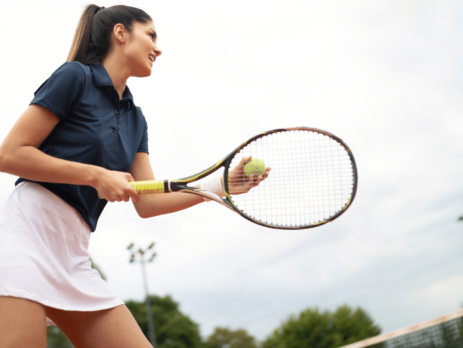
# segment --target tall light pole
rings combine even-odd
[[[145,261],[144,257],[148,250],[152,249],[155,243],[153,241],[146,250],[140,249],[138,250],[139,256],[139,261],[137,262],[141,264],[144,285],[146,297],[145,301],[146,307],[148,326],[148,331],[149,339],[154,348],[157,348],[153,318],[151,309],[151,305],[149,295],[146,271],[145,262],[153,262],[156,255],[154,252],[149,260]],[[131,263],[137,263],[136,259],[135,252],[132,252],[131,257],[129,261]],[[134,245],[132,242],[127,249],[132,250]]]

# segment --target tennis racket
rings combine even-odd
[[[239,214],[250,221],[265,227],[281,229],[302,229],[320,226],[336,219],[351,205],[356,195],[358,175],[354,157],[347,145],[339,138],[325,131],[313,128],[299,127],[272,130],[253,137],[239,146],[227,156],[209,168],[199,173],[182,179],[130,182],[139,194],[157,194],[175,192],[180,192],[199,195],[215,201]],[[249,156],[262,160],[271,170],[268,177],[248,192],[243,194],[234,193],[234,188],[256,178],[246,176],[243,170],[235,170],[241,160]],[[187,186],[219,170],[223,170],[223,180],[224,198],[200,188]]]

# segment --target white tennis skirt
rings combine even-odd
[[[57,196],[37,183],[21,182],[13,191],[8,199],[0,209],[0,296],[9,296],[31,300],[53,308],[70,311],[96,311],[115,307],[124,303],[110,288],[97,271],[92,268],[89,259],[88,248],[91,232],[81,215],[73,208]],[[47,318],[47,326],[56,325]]]

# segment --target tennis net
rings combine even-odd
[[[401,329],[392,332],[367,339],[341,347],[342,348],[434,348],[463,348],[463,308],[452,313]]]

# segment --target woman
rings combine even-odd
[[[179,194],[139,196],[127,182],[135,180],[153,180],[154,176],[149,162],[147,124],[141,110],[134,105],[132,96],[126,84],[128,77],[150,77],[153,62],[162,54],[156,43],[157,35],[152,19],[142,10],[126,6],[100,7],[90,4],[85,10],[78,25],[68,59],[36,92],[30,106],[18,120],[0,147],[0,171],[19,176],[15,189],[0,214],[0,347],[46,347],[46,321],[56,323],[76,347],[151,347],[121,299],[114,294],[91,267],[87,251],[90,234],[95,230],[99,216],[107,202],[132,201],[139,215],[144,218],[175,212],[203,202],[203,197]],[[267,173],[239,187],[231,187],[234,193],[246,192],[266,177]],[[221,182],[216,179],[207,185],[223,196]],[[234,169],[235,173],[242,171],[246,158]],[[106,199],[98,199],[98,193]]]

